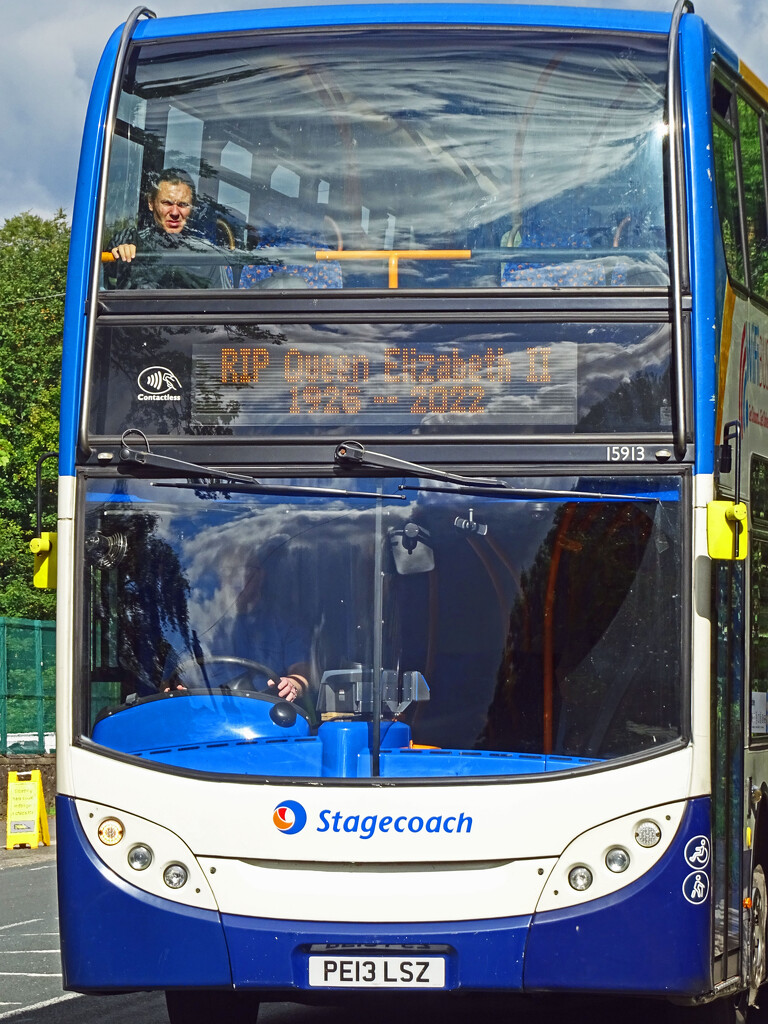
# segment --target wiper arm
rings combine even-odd
[[[122,433],[119,458],[120,462],[171,470],[189,477],[208,479],[215,479],[257,487],[262,486],[260,481],[253,477],[229,472],[191,462],[153,453],[144,432],[136,428],[130,428]],[[127,438],[132,435],[141,438],[145,447],[143,451],[128,447]]]
[[[389,469],[401,474],[430,478],[461,485],[468,485],[480,489],[489,487],[503,489],[507,486],[504,481],[497,478],[469,477],[410,462],[366,449],[360,442],[352,440],[340,443],[335,450],[334,461],[346,468],[365,467]]]
[[[197,478],[202,481],[219,481],[219,483],[187,485],[174,484],[155,481],[154,486],[192,486],[198,489],[211,489],[263,494],[340,497],[357,497],[376,499],[385,496],[370,492],[357,492],[327,487],[315,487],[299,485],[265,483],[251,476],[243,475],[153,453],[143,432],[132,429],[124,432],[121,441],[120,462],[171,470],[187,477]],[[147,450],[139,450],[128,447],[126,435],[137,434],[143,438]],[[405,501],[405,495],[387,495],[389,499]]]
[[[131,463],[144,466],[168,469],[189,477],[196,477],[206,479],[217,479],[223,481],[260,487],[261,483],[255,478],[216,469],[158,454],[152,453],[147,444],[147,450],[143,451],[129,448],[123,437],[119,458],[121,463]]]

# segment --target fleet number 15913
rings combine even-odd
[[[606,447],[606,460],[609,462],[640,462],[645,461],[645,450],[644,446],[638,445],[610,445]]]

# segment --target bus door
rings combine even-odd
[[[713,745],[712,816],[713,861],[712,872],[714,920],[713,925],[714,984],[740,975],[739,954],[741,944],[742,902],[741,863],[742,859],[744,773],[744,705],[745,631],[744,627],[745,561],[713,561],[714,642],[712,687]]]

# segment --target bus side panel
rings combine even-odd
[[[199,987],[232,987],[229,959],[219,913],[185,907],[140,891],[117,877],[94,854],[80,826],[73,801],[60,795],[57,799],[57,837],[60,921],[64,989],[84,992],[192,986]]]
[[[610,896],[566,910],[534,914],[526,954],[524,985],[525,990],[610,991],[693,996],[711,991],[711,905],[709,872],[711,843],[710,798],[700,798],[691,802],[673,844],[659,863],[630,890],[621,890]]]

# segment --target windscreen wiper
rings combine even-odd
[[[450,488],[437,486],[419,486],[400,484],[398,490],[407,491],[457,494],[484,497],[500,497],[511,500],[521,499],[532,500],[549,498],[606,501],[630,501],[635,502],[652,501],[661,503],[662,497],[649,494],[631,494],[594,491],[562,490],[546,488],[513,488],[506,485],[477,487],[464,485]]]
[[[158,454],[152,452],[147,439],[141,430],[131,429],[122,434],[119,462],[168,470],[187,477],[195,478],[201,482],[191,485],[197,489],[211,489],[261,494],[340,497],[357,497],[375,499],[386,496],[371,492],[357,492],[328,487],[315,487],[299,485],[266,483],[251,476],[243,475]],[[146,446],[144,450],[129,447],[125,437],[132,434],[140,436]],[[188,485],[153,480],[153,486],[183,487]],[[404,495],[386,495],[388,499],[406,501]],[[217,481],[217,483],[203,483],[203,481]]]
[[[502,478],[468,477],[413,463],[366,449],[359,441],[345,441],[337,446],[334,456],[335,462],[348,468],[353,466],[390,469],[395,472],[429,478],[457,485],[450,488],[437,486],[433,487],[399,484],[398,490],[407,491],[461,494],[472,496],[497,495],[507,498],[534,499],[540,497],[572,498],[602,500],[639,500],[639,495],[615,494],[543,488],[511,488]]]
[[[334,455],[335,463],[346,468],[365,467],[391,470],[399,474],[437,479],[445,482],[471,486],[479,489],[486,488],[506,488],[505,482],[497,478],[469,477],[410,462],[366,449],[359,441],[349,440],[337,445]]]

